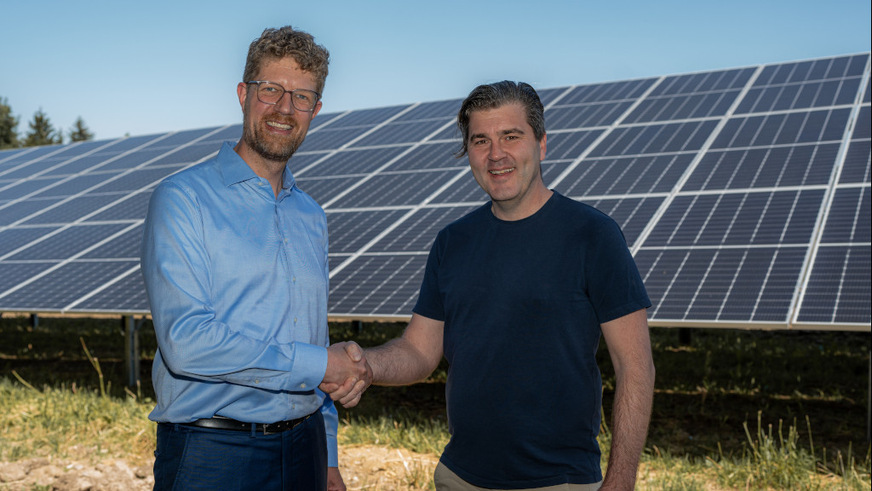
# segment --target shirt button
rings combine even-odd
[[[306,388],[306,384],[305,383],[301,383],[300,386],[302,388]]]

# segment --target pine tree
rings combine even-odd
[[[0,149],[17,147],[19,144],[17,132],[18,118],[13,116],[11,107],[9,106],[6,98],[0,98]]]
[[[26,136],[23,146],[33,146],[59,144],[63,142],[62,134],[54,129],[47,115],[40,108],[34,115],[33,120],[29,123],[30,131]]]
[[[85,124],[84,120],[79,116],[72,127],[69,132],[69,137],[71,142],[86,141],[92,140],[94,137],[94,135],[88,128]]]

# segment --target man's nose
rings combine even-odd
[[[284,114],[289,114],[295,111],[292,101],[293,94],[286,91],[280,98],[275,105],[278,111]]]
[[[498,140],[491,143],[488,157],[492,160],[496,161],[497,160],[501,160],[505,156],[505,152],[503,151],[502,146]]]

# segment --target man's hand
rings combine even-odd
[[[328,352],[328,366],[323,381],[318,387],[324,392],[330,395],[331,399],[340,403],[347,408],[353,407],[358,404],[363,393],[372,381],[372,370],[366,360],[362,348],[354,342],[343,342],[334,344],[327,348]]]
[[[327,491],[346,491],[346,486],[339,471],[338,467],[328,467],[327,478]]]
[[[342,476],[339,472],[339,467],[327,467],[327,491],[345,491],[345,481],[342,480]]]

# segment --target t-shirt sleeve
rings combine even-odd
[[[619,226],[610,218],[604,216],[597,223],[597,228],[586,254],[585,265],[585,282],[588,296],[600,323],[605,323],[644,308],[649,308],[651,304],[638,269]]]
[[[439,291],[438,276],[437,272],[441,256],[441,250],[442,246],[445,242],[445,232],[444,230],[439,233],[430,250],[426,264],[424,276],[419,293],[418,299],[414,308],[413,312],[422,316],[439,321],[445,321],[444,303]]]

